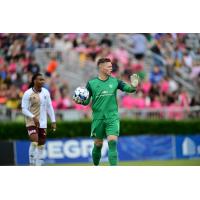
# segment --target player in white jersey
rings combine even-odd
[[[56,121],[54,112],[51,101],[50,95],[48,90],[43,87],[45,80],[41,73],[40,75],[40,73],[33,75],[32,80],[32,81],[29,88],[24,94],[22,98],[22,112],[25,116],[25,121],[29,136],[31,142],[29,150],[29,161],[30,165],[41,165],[43,164],[43,160],[42,156],[43,154],[44,146],[46,139],[47,118],[47,114],[48,114],[51,120],[51,127],[53,131],[56,131]]]

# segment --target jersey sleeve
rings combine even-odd
[[[118,89],[120,89],[120,90],[128,93],[132,93],[136,91],[136,88],[131,85],[124,82],[120,80],[118,80]]]
[[[47,112],[51,120],[51,122],[56,122],[55,115],[52,104],[51,98],[49,93],[47,90]]]
[[[86,86],[86,88],[89,92],[89,98],[82,103],[82,105],[88,105],[90,102],[92,95],[92,91],[89,81]]]
[[[22,98],[22,102],[21,105],[22,109],[22,113],[27,117],[33,118],[34,116],[29,110],[29,97],[30,97],[29,93],[25,92]]]

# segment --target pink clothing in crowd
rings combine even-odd
[[[160,84],[160,89],[162,93],[167,93],[169,90],[169,82],[165,80],[163,80]]]
[[[75,33],[69,33],[65,35],[64,38],[67,39],[71,40],[72,42],[75,38],[76,40],[77,34]]]
[[[196,66],[192,68],[192,71],[189,76],[190,76],[191,79],[196,78],[200,73],[200,66]]]
[[[116,72],[112,72],[112,76],[115,77],[119,76],[118,75],[118,73]]]
[[[64,98],[60,98],[58,101],[58,105],[57,105],[59,109],[67,109],[72,107],[73,105],[72,100],[70,98],[66,97]]]
[[[129,95],[125,96],[124,96],[122,100],[122,107],[125,108],[129,109],[136,108],[137,108],[141,109],[146,107],[145,99],[141,97],[139,97],[135,98]]]
[[[54,109],[57,109],[58,104],[56,100],[52,100],[52,105]]]
[[[143,70],[143,66],[140,64],[133,64],[132,67],[132,69],[134,73],[141,72]]]
[[[114,53],[115,59],[116,57],[119,61],[120,62],[124,65],[126,65],[128,62],[128,56],[129,56],[127,51],[124,49],[117,49]]]
[[[0,58],[0,64],[3,64],[4,62],[4,60],[1,56]]]
[[[26,68],[28,65],[30,61],[28,60],[30,59],[25,59],[21,60],[20,64],[21,64],[23,68]]]
[[[28,84],[23,84],[21,88],[22,92],[25,92],[28,88]]]
[[[185,107],[189,107],[189,98],[186,92],[182,92],[179,96],[180,106]]]
[[[150,107],[153,108],[158,109],[162,107],[162,105],[160,101],[159,100],[155,100],[151,102]]]
[[[146,107],[145,99],[142,97],[137,97],[139,98],[135,98],[134,101],[134,107],[141,109]]]
[[[150,81],[146,81],[141,83],[141,87],[142,91],[146,94],[149,93],[150,88],[151,90],[151,85],[152,85]]]
[[[85,53],[86,55],[87,51],[87,48],[84,46],[79,46],[78,48],[77,46],[75,50],[80,53]]]
[[[17,67],[16,63],[10,63],[10,65],[8,67],[10,73],[12,73],[16,72],[16,67]]]
[[[85,111],[85,112],[89,110],[90,108],[90,106],[89,105],[85,106],[84,106],[80,104],[75,104],[75,109],[78,110]]]
[[[176,104],[172,104],[168,106],[167,107],[167,116],[169,119],[180,120],[184,118],[184,113],[182,107]]]
[[[123,108],[132,109],[134,106],[134,98],[131,96],[129,95],[127,95],[122,98],[122,102],[121,103]]]

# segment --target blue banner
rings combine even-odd
[[[176,136],[176,157],[180,159],[187,158],[199,158],[200,156],[200,135],[190,135],[185,136]]]
[[[161,160],[172,159],[173,154],[172,153],[172,136],[151,136],[145,135],[143,136],[127,137],[123,137],[119,138],[118,148],[119,152],[119,158],[121,161],[136,160]]]
[[[119,137],[118,147],[119,161],[143,160],[159,160],[172,159],[172,136],[150,136],[146,135],[142,136]],[[93,140],[89,138],[87,139],[80,138],[76,139],[69,139],[47,140],[45,147],[45,150],[43,156],[46,164],[50,163],[54,164],[58,163],[78,163],[91,162],[92,160],[91,154],[93,146]],[[28,165],[28,153],[30,142],[26,141],[16,141],[16,165]],[[108,161],[108,146],[105,140],[102,150],[102,155],[101,162]]]
[[[76,163],[91,162],[91,154],[93,146],[93,140],[91,139],[84,139],[78,138],[80,139],[67,139],[51,140],[47,140],[47,141],[45,145],[45,150],[43,156],[44,160],[46,164],[50,163],[54,164],[55,163]],[[28,165],[28,154],[30,142],[26,141],[16,141],[16,161],[17,165]],[[107,160],[108,147],[106,142],[105,141],[102,150],[102,161]]]

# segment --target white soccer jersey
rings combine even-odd
[[[35,93],[32,88],[29,88],[24,94],[22,98],[22,112],[25,116],[26,127],[31,126],[35,126],[34,122],[32,118],[35,117],[37,117],[40,123],[40,128],[47,128],[47,114],[48,114],[51,120],[51,122],[55,122],[55,116],[51,101],[50,95],[48,90],[44,88],[42,88],[41,92]]]

